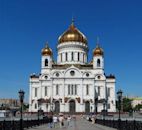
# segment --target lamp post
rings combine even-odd
[[[24,97],[25,92],[22,90],[21,90],[17,93],[19,93],[20,105],[21,105],[20,108],[20,130],[23,130],[23,123],[22,110],[23,103]]]
[[[39,126],[39,122],[40,110],[40,99],[37,100],[38,106],[37,114],[38,118],[38,124]]]
[[[97,116],[97,107],[98,101],[98,97],[96,97],[95,100],[95,113]]]
[[[103,120],[105,120],[105,116],[106,112],[105,108],[106,100],[104,98],[103,103]]]
[[[121,126],[121,122],[120,124],[121,119],[120,114],[121,109],[121,105],[122,93],[123,93],[122,90],[118,90],[117,94],[118,100],[118,104],[119,116],[118,121],[119,119],[119,130],[120,130]]]

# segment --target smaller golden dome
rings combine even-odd
[[[47,55],[51,56],[52,55],[52,51],[48,46],[48,44],[46,44],[45,48],[42,49],[42,55],[47,56]]]
[[[100,45],[97,45],[93,52],[94,56],[103,56],[104,54],[104,52],[102,48],[100,47],[98,46]]]

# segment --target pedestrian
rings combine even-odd
[[[71,118],[70,114],[67,118],[67,122],[69,128],[70,125]]]
[[[53,116],[53,127],[56,128],[57,128],[58,118],[56,114]]]
[[[48,118],[48,127],[50,128],[54,127],[52,126],[53,124],[53,116],[51,114]]]
[[[63,115],[60,115],[59,118],[60,127],[61,129],[64,125],[64,119]]]
[[[91,121],[92,119],[92,124],[95,124],[96,117],[95,113],[94,115],[92,115]]]

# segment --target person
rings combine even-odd
[[[53,116],[51,114],[48,118],[48,127],[51,128],[52,128],[53,120]]]
[[[58,118],[56,115],[56,113],[53,117],[53,124],[54,128],[57,128]]]
[[[67,118],[67,123],[69,127],[70,125],[71,118],[70,114]]]
[[[93,116],[92,114],[92,118],[91,121],[92,119],[92,124],[95,124],[96,117],[95,113]]]
[[[64,125],[64,119],[63,115],[60,115],[59,120],[60,124],[60,128],[62,128]]]

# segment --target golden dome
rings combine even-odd
[[[72,20],[72,23],[68,29],[69,30],[67,30],[59,37],[58,42],[60,44],[66,42],[70,42],[74,41],[77,42],[81,42],[85,44],[87,44],[87,40],[85,36],[84,37],[84,33],[83,35],[74,25],[74,23]]]
[[[52,50],[48,47],[47,43],[45,47],[45,48],[42,49],[42,55],[48,56],[47,55],[51,56],[52,54]]]
[[[100,47],[98,46],[100,45],[97,45],[93,52],[94,56],[103,56],[104,54],[104,52],[102,48]]]

